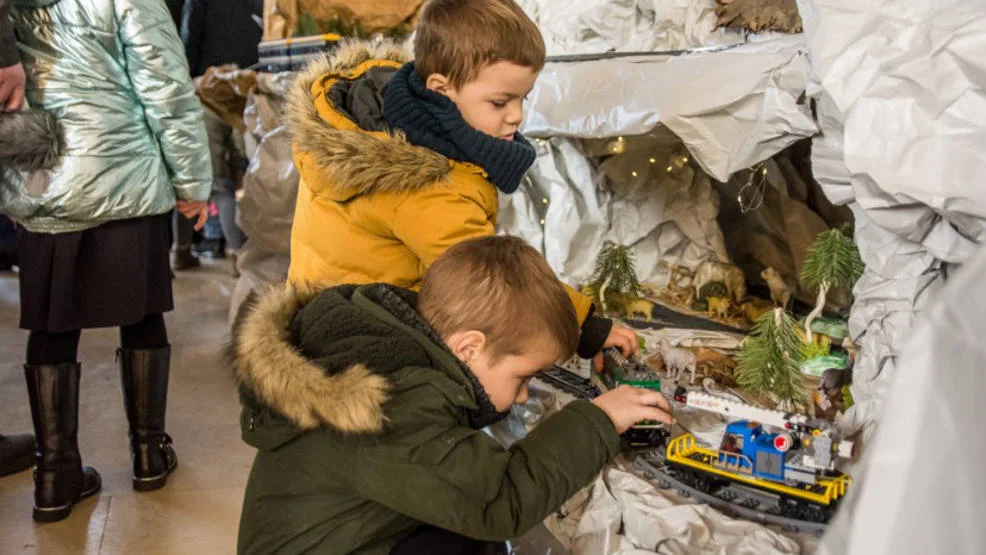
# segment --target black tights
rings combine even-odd
[[[32,330],[29,335],[26,359],[28,365],[45,365],[76,362],[81,330],[68,331],[70,332],[52,333]],[[162,314],[150,314],[138,323],[120,327],[120,346],[125,349],[156,349],[168,346],[167,330]]]

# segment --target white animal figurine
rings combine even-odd
[[[761,277],[765,280],[770,290],[771,298],[775,305],[785,309],[789,303],[794,287],[790,284],[784,281],[780,274],[773,267],[768,267],[761,273]]]
[[[666,340],[660,339],[657,345],[658,351],[660,352],[668,377],[676,382],[680,380],[684,371],[689,369],[690,373],[690,384],[694,384],[697,367],[697,358],[694,352],[688,349],[671,346]]]
[[[746,288],[745,277],[742,271],[739,267],[730,264],[714,261],[706,261],[699,264],[692,282],[697,295],[702,286],[713,281],[719,281],[725,284],[734,301],[738,303],[746,296]]]

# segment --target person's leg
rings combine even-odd
[[[505,541],[498,542],[478,540],[471,538],[446,530],[428,525],[423,525],[395,546],[389,555],[415,555],[425,553],[433,555],[507,555],[507,545]]]
[[[192,241],[194,230],[194,223],[183,215],[177,209],[173,211],[172,222],[173,232],[175,245],[172,262],[173,269],[178,271],[182,270],[191,269],[200,266],[200,261],[196,258],[192,252]]]
[[[234,251],[238,251],[244,244],[246,240],[246,236],[236,223],[236,219],[237,205],[235,195],[231,192],[222,191],[214,193],[213,200],[219,209],[219,216],[223,234],[225,237],[229,248]]]
[[[6,271],[17,265],[17,235],[16,228],[13,222],[5,216],[0,215],[0,271]]]
[[[223,233],[226,239],[227,245],[230,249],[233,268],[233,277],[239,277],[238,262],[239,251],[245,243],[247,238],[243,232],[236,223],[237,204],[234,192],[223,190],[213,193],[213,199],[218,208],[220,221]]]
[[[165,486],[168,477],[177,467],[177,456],[171,444],[171,438],[165,431],[165,422],[170,365],[170,350],[164,318],[161,314],[150,314],[140,322],[120,328],[120,346],[118,356],[125,407],[128,421],[133,470],[133,488],[139,491],[151,491]]]
[[[52,333],[32,331],[29,336],[25,369],[32,417],[37,440],[36,459],[34,520],[41,522],[53,522],[66,518],[78,501],[97,492],[101,486],[100,476],[94,469],[82,466],[77,440],[79,389],[81,366],[77,361],[78,344],[81,332]]]

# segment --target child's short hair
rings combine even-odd
[[[544,66],[546,54],[545,44],[537,26],[513,0],[431,0],[424,8],[417,24],[414,48],[416,71],[423,80],[435,73],[445,75],[456,89],[474,79],[483,67],[501,61],[507,61],[539,72]]]
[[[536,341],[551,340],[558,350],[558,359],[568,358],[576,351],[579,340],[579,328],[572,302],[561,283],[540,253],[519,238],[507,236],[490,236],[466,241],[456,244],[439,257],[425,273],[418,301],[418,311],[444,340],[456,331],[477,330],[485,333],[493,362],[505,355],[520,355]]]

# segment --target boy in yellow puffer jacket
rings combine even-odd
[[[538,29],[513,0],[433,0],[423,8],[416,30],[414,63],[395,44],[344,43],[334,54],[317,60],[297,79],[288,99],[288,123],[292,138],[295,163],[301,176],[291,242],[291,262],[288,279],[294,284],[315,283],[329,285],[382,282],[417,290],[426,268],[449,247],[466,239],[495,234],[499,190],[511,195],[535,160],[535,149],[518,131],[523,118],[523,104],[545,62],[545,45]],[[618,346],[628,355],[639,350],[634,332],[592,315],[592,301],[568,287],[582,331],[578,352],[584,358],[596,357],[603,346]],[[476,283],[476,296],[483,295],[483,283]]]

